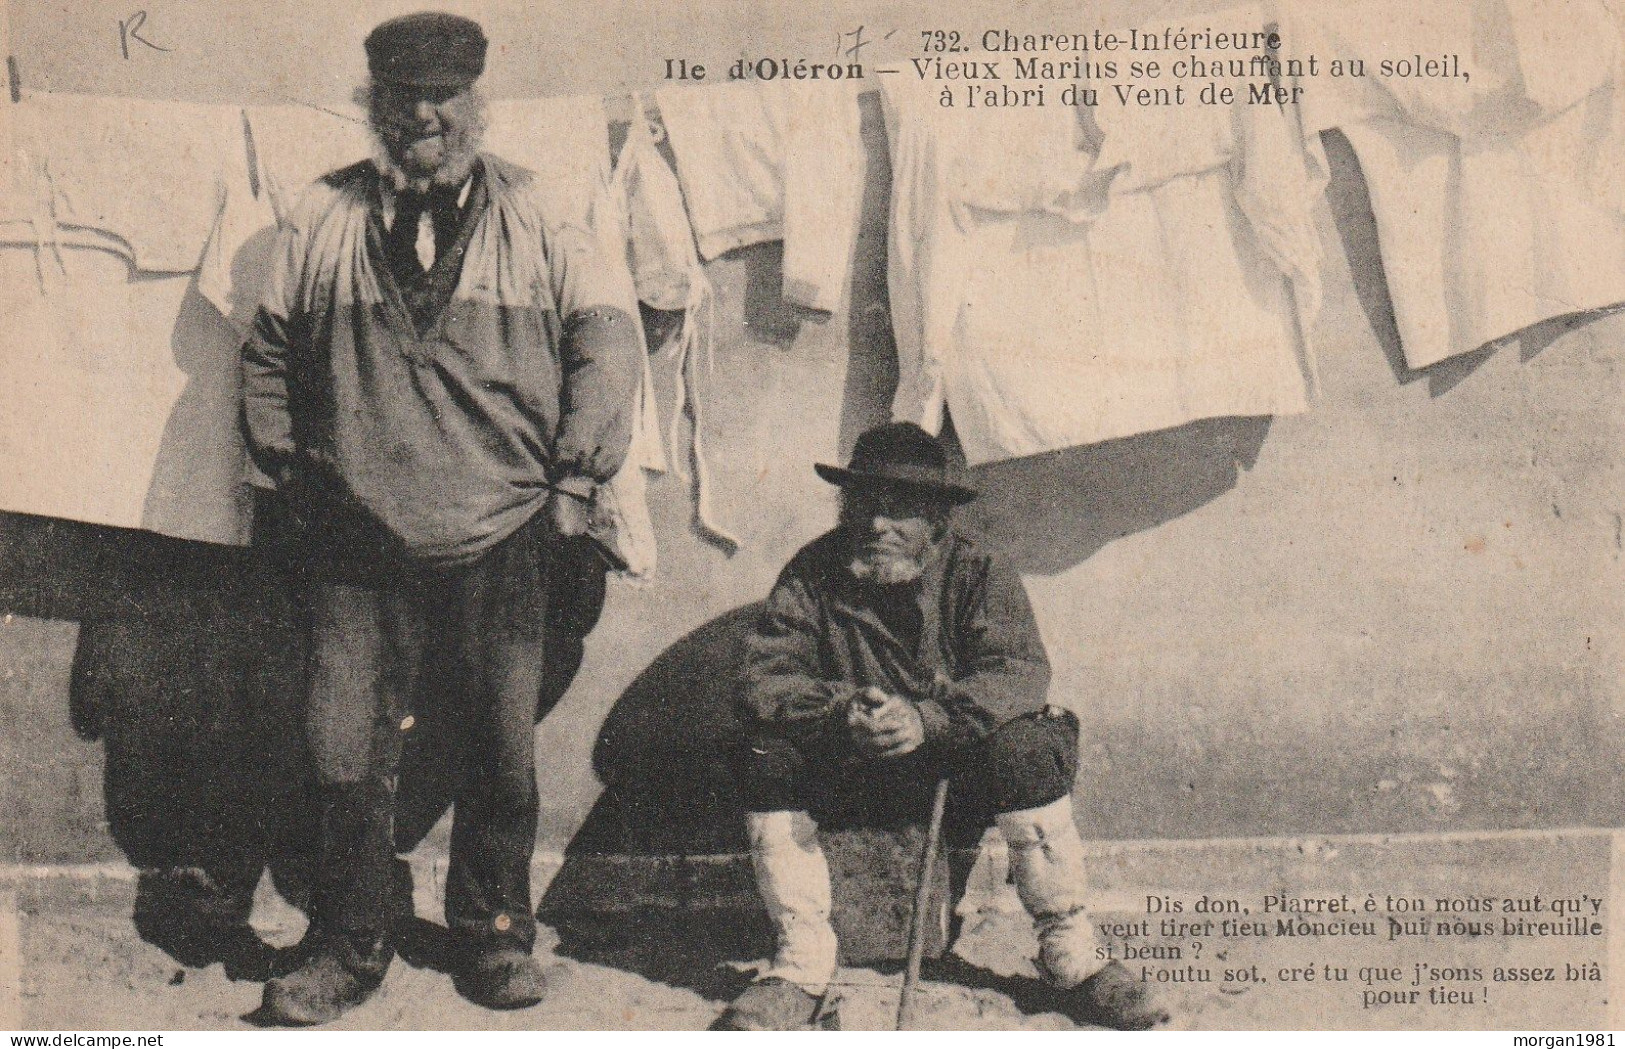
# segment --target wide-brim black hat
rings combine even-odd
[[[858,485],[888,485],[912,489],[956,506],[977,499],[978,492],[961,482],[957,466],[951,462],[938,440],[915,424],[903,422],[883,425],[867,431],[858,439],[848,466],[844,468],[822,463],[814,464],[817,474],[829,483],[841,486]]]

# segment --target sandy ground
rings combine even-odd
[[[1225,934],[1219,923],[1167,937],[1139,894],[1110,890],[1096,916],[1115,952],[1135,951],[1129,967],[1155,985],[1182,1029],[1598,1029],[1607,1016],[1608,936],[1508,935],[1500,924],[1505,899],[1542,895],[1544,913],[1521,917],[1552,922],[1551,899],[1579,899],[1607,929],[1608,853],[1586,845],[1559,849],[1537,840],[1525,843],[1454,844],[1442,863],[1438,853],[1344,848],[1340,859],[1320,864],[1321,884],[1303,866],[1288,886],[1255,880],[1255,889],[1232,894],[1251,912],[1267,894],[1339,896],[1353,888],[1354,915],[1305,916],[1311,921],[1364,917],[1357,909],[1372,885],[1404,886],[1399,895],[1426,899],[1494,896],[1493,928],[1475,936],[1437,930],[1389,939],[1385,893],[1377,892],[1379,936],[1275,935],[1273,915],[1264,934]],[[376,997],[335,1025],[342,1029],[703,1029],[743,981],[730,966],[729,946],[706,942],[698,918],[671,914],[597,936],[589,950],[580,934],[544,927],[537,951],[550,965],[551,991],[543,1005],[525,1011],[494,1014],[459,998],[445,970],[433,892],[420,884],[412,940]],[[189,966],[137,935],[126,899],[31,891],[20,905],[23,1023],[31,1028],[184,1030],[245,1028],[261,993],[254,973],[216,965]],[[921,992],[917,1026],[938,1029],[1068,1029],[1072,1024],[1045,1004],[1029,960],[1035,948],[1031,927],[1008,886],[975,900],[953,955],[929,968]],[[889,1029],[901,981],[896,972],[844,968],[839,975],[842,1023],[846,1029]],[[253,928],[269,949],[296,942],[304,920],[265,884],[255,905]],[[752,916],[717,911],[706,928],[748,926]],[[1200,922],[1191,893],[1177,889],[1168,898],[1185,904],[1177,919]],[[1568,979],[1596,964],[1598,979]],[[1431,992],[1451,992],[1452,1002],[1430,1002]],[[1328,965],[1345,970],[1346,980],[1328,979]],[[1550,966],[1553,980],[1530,980]],[[1452,971],[1419,974],[1417,965]],[[1496,973],[1511,966],[1536,973]]]

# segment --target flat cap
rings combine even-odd
[[[461,88],[472,84],[484,71],[488,42],[480,25],[473,20],[444,12],[421,12],[387,20],[374,28],[365,41],[369,70],[374,79],[403,86]]]

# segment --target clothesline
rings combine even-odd
[[[1476,7],[1422,27],[1447,39],[1496,41],[1472,87],[1318,82],[1313,106],[1190,107],[1163,111],[944,111],[887,82],[884,93],[890,166],[888,287],[900,376],[891,414],[937,428],[949,412],[971,462],[987,462],[1132,435],[1217,415],[1287,414],[1307,410],[1314,362],[1304,341],[1318,309],[1320,260],[1314,221],[1327,173],[1319,135],[1340,128],[1355,144],[1377,219],[1382,266],[1410,365],[1422,368],[1557,315],[1625,302],[1625,208],[1606,195],[1608,158],[1625,153],[1625,85],[1617,22],[1599,5],[1582,0],[1587,61],[1568,65],[1541,60],[1539,34],[1522,33],[1531,0],[1508,0],[1509,23],[1475,35]],[[692,466],[699,526],[727,546],[731,530],[713,514],[701,398],[715,304],[700,263],[749,244],[782,239],[785,301],[831,313],[847,302],[861,208],[874,171],[859,112],[866,85],[726,84],[664,86],[651,95],[493,101],[489,147],[552,180],[567,215],[599,225],[629,258],[637,297],[651,307],[686,313],[676,354],[679,386],[667,456],[646,450],[644,465]],[[197,218],[210,178],[235,179],[237,161],[208,172],[212,109],[182,104],[88,99],[85,112],[128,105],[170,141],[165,156],[190,158],[198,171],[171,171],[137,154],[160,147],[143,137],[117,158],[123,179],[86,177],[124,122],[105,135],[54,128],[44,149],[82,148],[52,175],[73,191],[52,194],[55,245],[121,249],[138,269],[177,273],[194,266],[199,246],[171,231],[234,245],[199,269],[198,286],[229,315],[251,307],[252,281],[236,290],[238,252],[314,178],[371,150],[361,113],[309,102],[219,109],[241,115],[248,193],[226,193],[213,227]],[[1398,23],[1398,0],[1360,0],[1295,21],[1260,6],[1241,13],[1262,26],[1279,20],[1289,41],[1356,56],[1377,46],[1369,34]],[[123,200],[144,174],[164,185],[164,208],[144,208]],[[610,156],[610,127],[630,127],[618,158]],[[679,455],[675,430],[686,416],[692,444]],[[607,192],[620,202],[614,215],[592,203]],[[1496,114],[1516,114],[1521,124],[1485,122]],[[1562,68],[1562,77],[1514,73]]]

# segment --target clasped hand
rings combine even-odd
[[[862,755],[872,759],[896,759],[911,753],[923,744],[925,736],[923,721],[916,705],[903,697],[889,694],[870,685],[855,696],[847,711],[847,724],[854,744]]]

